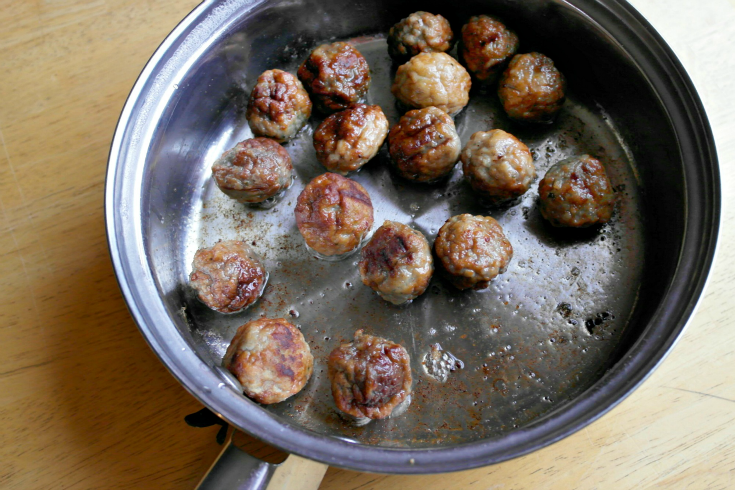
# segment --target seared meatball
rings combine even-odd
[[[282,318],[274,319],[261,318],[247,323],[239,327],[227,350],[223,360],[223,366],[233,374],[241,384],[246,395],[260,403],[267,404],[278,403],[299,392],[305,385],[311,376],[313,368],[313,356],[301,332],[292,324]]]
[[[453,34],[449,22],[442,16],[422,11],[418,11],[401,20],[391,28],[387,39],[389,55],[396,61],[403,62],[422,52],[446,52],[452,48]]]
[[[373,224],[373,207],[369,195],[359,183],[334,173],[326,173],[313,179],[305,188],[299,196],[295,210],[296,223],[308,247],[323,256],[338,258],[357,249]]]
[[[550,123],[565,102],[565,80],[563,76],[556,68],[552,60],[541,53],[534,53],[515,55],[500,79],[498,93],[504,109],[508,116],[514,119],[527,122],[542,123]]]
[[[293,181],[293,168],[289,154],[282,146],[273,140],[268,138],[257,137],[240,142],[233,148],[225,152],[212,166],[212,170],[215,181],[219,188],[230,197],[244,203],[260,203],[289,188]]]
[[[513,253],[512,246],[505,236],[499,223],[491,217],[463,214],[449,218],[440,229],[434,244],[434,250],[445,275],[455,287],[462,290],[470,288],[479,289],[486,288],[491,280],[505,271]]]
[[[388,133],[389,124],[387,119],[380,107],[376,105],[357,104],[343,111],[331,115],[321,123],[314,134],[314,147],[319,161],[329,170],[343,175],[359,169],[377,154]]]
[[[388,137],[389,145],[389,153],[397,171],[400,175],[407,179],[419,182],[432,182],[448,175],[458,161],[461,149],[461,142],[452,119],[445,112],[433,107],[428,107],[423,109],[408,111],[391,130]]]
[[[260,75],[255,86],[251,92],[246,115],[250,128],[255,135],[272,138],[279,142],[284,142],[294,137],[310,117],[312,109],[312,104],[307,93],[299,80],[293,74],[277,69],[267,71]]]
[[[533,158],[527,146],[514,136],[502,130],[497,129],[484,132],[477,132],[473,134],[461,154],[464,175],[474,190],[483,197],[494,203],[498,203],[515,198],[523,194],[529,189],[531,182],[535,177],[535,167],[533,163]]]
[[[471,82],[469,74],[459,63],[446,53],[436,52],[418,54],[408,62],[398,68],[391,90],[394,96],[403,104],[412,108],[421,108],[434,106],[453,116],[460,112],[469,101],[469,93]]]
[[[409,355],[403,347],[388,340],[366,334],[358,329],[352,342],[342,345],[331,352],[328,361],[328,371],[331,382],[332,392],[337,408],[343,412],[359,419],[363,418],[376,419],[388,417],[397,405],[404,401],[411,392],[412,386],[412,377]]]
[[[394,304],[401,304],[414,299],[424,293],[429,284],[433,271],[433,260],[428,242],[422,233],[404,224],[386,220],[362,250],[362,259],[358,265],[363,283],[377,292],[383,299]]]
[[[600,161],[588,155],[583,155],[579,157],[568,158],[557,163],[549,169],[539,185],[540,211],[543,217],[553,225],[559,227],[586,227],[607,222],[611,217],[615,202],[612,187],[605,170]]]
[[[477,80],[483,83],[493,81],[495,77],[506,65],[509,60],[517,51],[519,42],[518,36],[497,19],[484,15],[471,17],[467,24],[463,26],[458,54],[462,63]]]
[[[345,42],[338,42],[318,46],[300,66],[297,73],[299,78],[311,95],[314,103],[319,110],[325,113],[330,113],[348,108],[358,102],[367,94],[371,78],[367,61],[355,48]]]
[[[197,291],[199,299],[209,307],[221,313],[233,313],[238,312],[248,307],[260,297],[267,281],[267,273],[261,261],[253,251],[242,241],[231,240],[220,242],[210,248],[199,249],[195,254],[193,261],[192,272],[189,277],[191,286]]]

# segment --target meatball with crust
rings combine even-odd
[[[308,247],[323,256],[339,258],[357,249],[373,225],[373,206],[367,191],[357,182],[334,173],[326,173],[313,179],[304,189],[298,198],[295,210],[296,223]]]
[[[588,155],[561,160],[550,168],[539,184],[539,191],[540,211],[543,217],[556,227],[574,227],[581,228],[603,223],[609,221],[613,213],[615,201],[613,190],[604,167],[600,161]]]
[[[359,169],[376,155],[388,134],[389,122],[380,107],[376,105],[357,104],[345,110],[334,114],[325,119],[315,131],[313,143],[319,161],[329,170],[343,175]]]
[[[220,242],[210,248],[199,249],[194,256],[191,274],[189,278],[191,286],[197,291],[199,299],[210,308],[222,313],[233,313],[241,311],[251,305],[261,296],[267,281],[267,272],[261,261],[248,245],[241,241],[232,240]]]
[[[328,371],[331,382],[332,394],[338,409],[345,413],[357,418],[379,419],[388,417],[396,407],[406,399],[412,390],[412,375],[409,356],[405,348],[388,340],[366,334],[358,329],[352,342],[340,346],[332,351],[328,359]]]
[[[519,197],[527,191],[536,174],[532,156],[527,146],[514,136],[500,129],[496,129],[485,132],[477,132],[473,134],[461,153],[461,160],[463,164],[463,173],[473,190],[492,203],[498,203]]]
[[[317,109],[327,114],[345,109],[357,103],[366,96],[371,79],[368,63],[359,51],[347,43],[340,42],[318,46],[300,66],[297,73],[309,93]]]
[[[426,183],[438,180],[449,175],[459,159],[461,148],[461,142],[452,119],[448,114],[434,107],[428,107],[423,109],[409,111],[399,120],[398,124],[390,130],[388,138],[390,156],[398,173],[403,177],[410,180]]]
[[[267,71],[260,75],[250,95],[246,115],[250,127],[254,135],[272,138],[279,142],[284,142],[294,137],[310,117],[312,109],[312,104],[307,93],[299,80],[293,74],[277,69]]]
[[[239,327],[227,350],[223,360],[223,366],[233,374],[241,384],[245,395],[262,404],[271,404],[280,402],[299,392],[309,380],[313,370],[313,356],[301,332],[292,324],[282,318],[274,319],[261,318],[247,323]]]
[[[497,19],[484,15],[471,17],[467,24],[463,26],[458,53],[461,62],[475,78],[478,82],[485,83],[494,81],[498,73],[502,71],[512,56],[516,53],[519,43],[518,36]]]
[[[538,123],[551,123],[565,101],[565,79],[555,66],[551,59],[542,54],[534,52],[526,54],[515,55],[499,81],[498,94],[504,109],[508,116],[519,121]]]
[[[453,42],[453,34],[450,24],[443,16],[421,11],[416,11],[390,28],[387,40],[389,54],[394,61],[404,62],[422,52],[446,52],[451,49]]]
[[[440,229],[434,244],[434,250],[442,271],[454,286],[461,290],[470,288],[479,289],[486,288],[491,280],[505,271],[513,253],[513,248],[505,236],[499,223],[491,217],[463,214],[449,218]]]
[[[429,245],[423,234],[402,223],[385,221],[362,250],[362,259],[358,265],[363,283],[374,290],[385,300],[396,305],[408,302],[423,294],[428,286],[433,272],[433,259]]]
[[[453,116],[460,112],[468,103],[471,84],[470,76],[463,66],[446,53],[432,52],[419,54],[398,68],[391,90],[393,94],[401,103],[411,108],[422,108],[434,106]]]

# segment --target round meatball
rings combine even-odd
[[[543,217],[553,225],[559,227],[587,227],[609,221],[613,212],[615,201],[612,187],[605,170],[600,161],[588,155],[561,160],[550,168],[539,184],[540,211]]]
[[[251,92],[246,115],[250,128],[255,135],[272,138],[279,142],[284,142],[294,137],[310,117],[312,109],[312,104],[307,93],[299,80],[293,74],[277,69],[267,71],[260,75],[255,86]]]
[[[334,173],[326,173],[313,179],[304,189],[298,198],[295,213],[296,223],[308,247],[322,256],[321,258],[329,257],[340,258],[357,249],[373,225],[373,208],[371,200],[367,192],[359,183]]]
[[[300,66],[297,73],[299,78],[312,96],[315,106],[324,113],[330,113],[348,108],[358,102],[366,96],[371,79],[368,64],[362,54],[349,44],[342,42],[319,45]]]
[[[479,82],[484,83],[493,81],[517,50],[519,43],[518,36],[497,19],[484,15],[471,17],[468,23],[463,26],[458,54],[462,63]]]
[[[565,80],[563,76],[556,68],[552,60],[544,55],[534,52],[526,54],[515,55],[500,79],[498,93],[504,109],[508,116],[519,121],[538,123],[551,123],[565,101]]]
[[[374,290],[385,300],[396,305],[408,302],[423,294],[428,286],[433,272],[433,259],[429,245],[423,234],[402,223],[385,221],[362,250],[362,259],[358,265],[363,283]]]
[[[241,311],[255,302],[262,294],[266,284],[268,276],[265,267],[255,253],[242,241],[231,240],[219,242],[214,247],[200,249],[196,252],[193,260],[192,271],[189,278],[191,286],[197,291],[199,299],[210,308],[221,313],[233,313]]]
[[[473,134],[461,154],[464,176],[476,192],[493,203],[498,203],[519,197],[527,191],[536,174],[532,156],[527,146],[514,136],[502,130],[497,129],[484,132],[477,132]]]
[[[357,330],[352,342],[340,346],[331,352],[328,361],[328,371],[331,382],[332,394],[338,409],[345,413],[357,418],[378,419],[388,417],[397,405],[404,401],[412,391],[412,375],[409,355],[402,346],[382,338],[364,334],[362,330]]]
[[[453,34],[449,22],[442,16],[422,11],[418,11],[401,20],[391,28],[387,39],[389,55],[396,61],[403,62],[422,52],[445,52],[451,50],[453,39]]]
[[[425,183],[435,181],[449,175],[459,159],[461,148],[461,142],[452,119],[445,112],[433,107],[428,107],[423,109],[408,111],[391,130],[388,137],[390,156],[398,173],[406,179]]]
[[[240,142],[233,148],[225,152],[212,166],[212,170],[215,181],[219,188],[230,197],[242,203],[260,203],[289,188],[293,181],[293,167],[289,154],[280,144],[269,138],[257,137]]]
[[[357,104],[343,111],[331,115],[321,123],[314,134],[314,147],[319,161],[329,170],[343,175],[359,169],[376,155],[388,134],[389,122],[380,107],[376,105]]]
[[[297,393],[305,386],[313,371],[313,356],[301,332],[292,324],[282,318],[274,319],[261,318],[247,323],[239,327],[227,350],[223,360],[223,366],[231,372],[242,385],[244,393],[249,397],[262,404],[278,403]]]
[[[470,77],[466,70],[459,63],[446,53],[436,52],[418,54],[409,61],[398,68],[391,90],[394,96],[403,104],[412,108],[422,108],[434,106],[453,116],[460,112],[469,101],[469,92],[471,85]]]
[[[445,275],[455,287],[461,290],[470,288],[479,289],[486,288],[491,280],[505,271],[513,253],[512,246],[505,236],[499,223],[491,217],[463,214],[449,218],[440,229],[434,244],[434,250]]]

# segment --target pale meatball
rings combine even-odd
[[[244,394],[262,404],[271,404],[280,402],[301,391],[311,376],[313,369],[313,356],[301,332],[292,324],[282,318],[274,319],[261,318],[247,323],[239,327],[227,350],[223,360],[223,366],[235,376],[243,387]]]
[[[213,176],[218,187],[231,198],[243,203],[260,203],[288,189],[293,184],[293,167],[289,154],[280,144],[269,138],[257,137],[240,142],[233,148],[225,152],[212,166]]]
[[[343,111],[333,114],[324,120],[315,131],[313,143],[318,159],[328,170],[344,175],[350,172],[358,170],[376,155],[388,134],[389,122],[380,107],[376,105],[357,104]]]
[[[500,79],[498,93],[504,109],[508,116],[519,121],[538,123],[551,123],[562,106],[565,100],[565,79],[555,66],[551,59],[542,54],[534,52],[527,54],[515,55]]]
[[[391,90],[394,96],[402,103],[411,108],[422,108],[434,106],[453,116],[460,112],[468,103],[471,84],[470,76],[462,65],[445,53],[436,52],[418,54],[408,62],[398,68]]]
[[[382,338],[364,334],[362,330],[357,330],[352,342],[340,346],[331,352],[328,361],[328,369],[334,401],[339,410],[358,419],[381,419],[389,416],[396,407],[410,395],[412,388],[412,375],[409,355],[403,346]]]
[[[388,137],[390,156],[398,173],[404,178],[418,182],[427,183],[438,180],[449,175],[459,159],[461,148],[461,142],[452,119],[447,113],[434,107],[428,107],[423,109],[408,111],[391,130]]]
[[[428,286],[433,272],[433,259],[429,245],[423,234],[402,223],[385,221],[362,250],[362,259],[358,265],[363,283],[378,293],[383,299],[396,305],[408,302],[423,294]]]
[[[492,82],[505,67],[512,56],[516,53],[519,43],[518,36],[497,19],[484,15],[471,17],[467,24],[463,26],[458,53],[460,61],[477,80],[482,83]]]
[[[603,223],[609,221],[613,213],[615,201],[613,190],[604,167],[600,161],[588,155],[561,160],[550,168],[539,184],[540,211],[543,217],[553,225],[559,227],[576,227],[581,228]]]
[[[446,52],[451,49],[453,41],[453,33],[449,22],[442,16],[422,11],[418,11],[401,20],[391,28],[387,39],[389,55],[396,61],[403,62],[422,52]]]
[[[536,174],[532,155],[527,146],[514,136],[502,130],[496,129],[485,132],[477,132],[473,134],[461,154],[461,160],[463,164],[463,173],[473,190],[492,203],[498,203],[519,197],[527,191]]]
[[[195,254],[192,267],[192,271],[189,278],[191,286],[197,291],[199,299],[210,308],[221,313],[233,313],[238,312],[250,306],[262,295],[268,276],[264,265],[254,252],[242,241],[231,240],[220,242],[210,248],[199,249]]]
[[[505,236],[499,223],[491,217],[463,214],[449,218],[440,229],[434,244],[434,249],[439,263],[444,274],[454,286],[461,290],[470,288],[479,289],[486,288],[491,280],[505,271],[513,254],[513,248]]]
[[[297,73],[299,78],[304,84],[307,91],[311,94],[313,103],[321,112],[328,113],[343,110],[357,103],[366,96],[371,80],[368,63],[359,51],[347,43],[340,42],[318,46],[300,66]]]
[[[267,71],[260,75],[250,95],[246,116],[250,127],[254,135],[272,138],[279,142],[284,142],[294,137],[310,117],[312,110],[312,104],[307,93],[299,80],[293,74],[277,69]]]
[[[322,256],[339,258],[357,249],[373,225],[373,206],[367,191],[357,182],[334,173],[326,173],[313,179],[304,189],[298,198],[295,210],[296,223],[308,247]]]

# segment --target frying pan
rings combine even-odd
[[[507,460],[552,443],[599,418],[637,387],[670,351],[694,311],[713,260],[720,215],[719,173],[712,134],[697,94],[678,60],[646,21],[625,2],[616,0],[465,1],[450,6],[440,2],[408,3],[377,0],[348,4],[332,0],[234,1],[204,1],[163,42],[138,79],[123,110],[111,148],[106,186],[106,222],[111,255],[123,295],[146,340],[175,377],[201,402],[236,427],[286,451],[340,467],[384,473],[422,473],[455,471]],[[503,226],[516,251],[508,270],[483,291],[458,292],[435,277],[427,293],[408,306],[388,305],[360,283],[354,259],[328,263],[312,257],[303,246],[292,216],[296,197],[307,181],[325,171],[316,161],[310,142],[318,117],[286,147],[295,162],[296,184],[273,209],[251,209],[225,198],[212,183],[209,166],[225,150],[251,135],[243,115],[249,92],[261,71],[276,67],[293,71],[313,47],[325,41],[349,40],[366,56],[374,76],[367,102],[380,105],[394,124],[400,116],[388,89],[395,70],[387,55],[384,37],[391,25],[419,8],[446,16],[457,33],[469,16],[483,13],[498,16],[520,35],[522,52],[540,51],[552,58],[568,80],[568,100],[555,125],[525,128],[505,118],[493,92],[473,88],[470,105],[454,119],[463,144],[474,131],[501,128],[516,135],[532,149],[540,178],[556,160],[588,152],[605,163],[619,202],[609,225],[584,231],[555,230],[544,223],[537,210],[535,184],[520,202],[501,208],[487,208],[473,196],[458,167],[448,181],[427,187],[408,183],[391,174],[385,149],[354,178],[368,190],[374,203],[376,227],[386,219],[404,222],[424,232],[431,241],[446,218],[463,212],[494,216]],[[325,366],[327,353],[359,328],[403,344],[410,352],[415,380],[411,404],[403,414],[357,428],[340,418],[331,400]],[[315,374],[302,392],[281,404],[261,406],[247,399],[219,363],[236,327],[261,315],[288,318],[300,327],[315,356]],[[271,279],[260,302],[241,314],[222,316],[199,304],[186,282],[195,249],[229,238],[245,239],[264,257]],[[439,346],[448,362],[436,366],[425,356]]]

